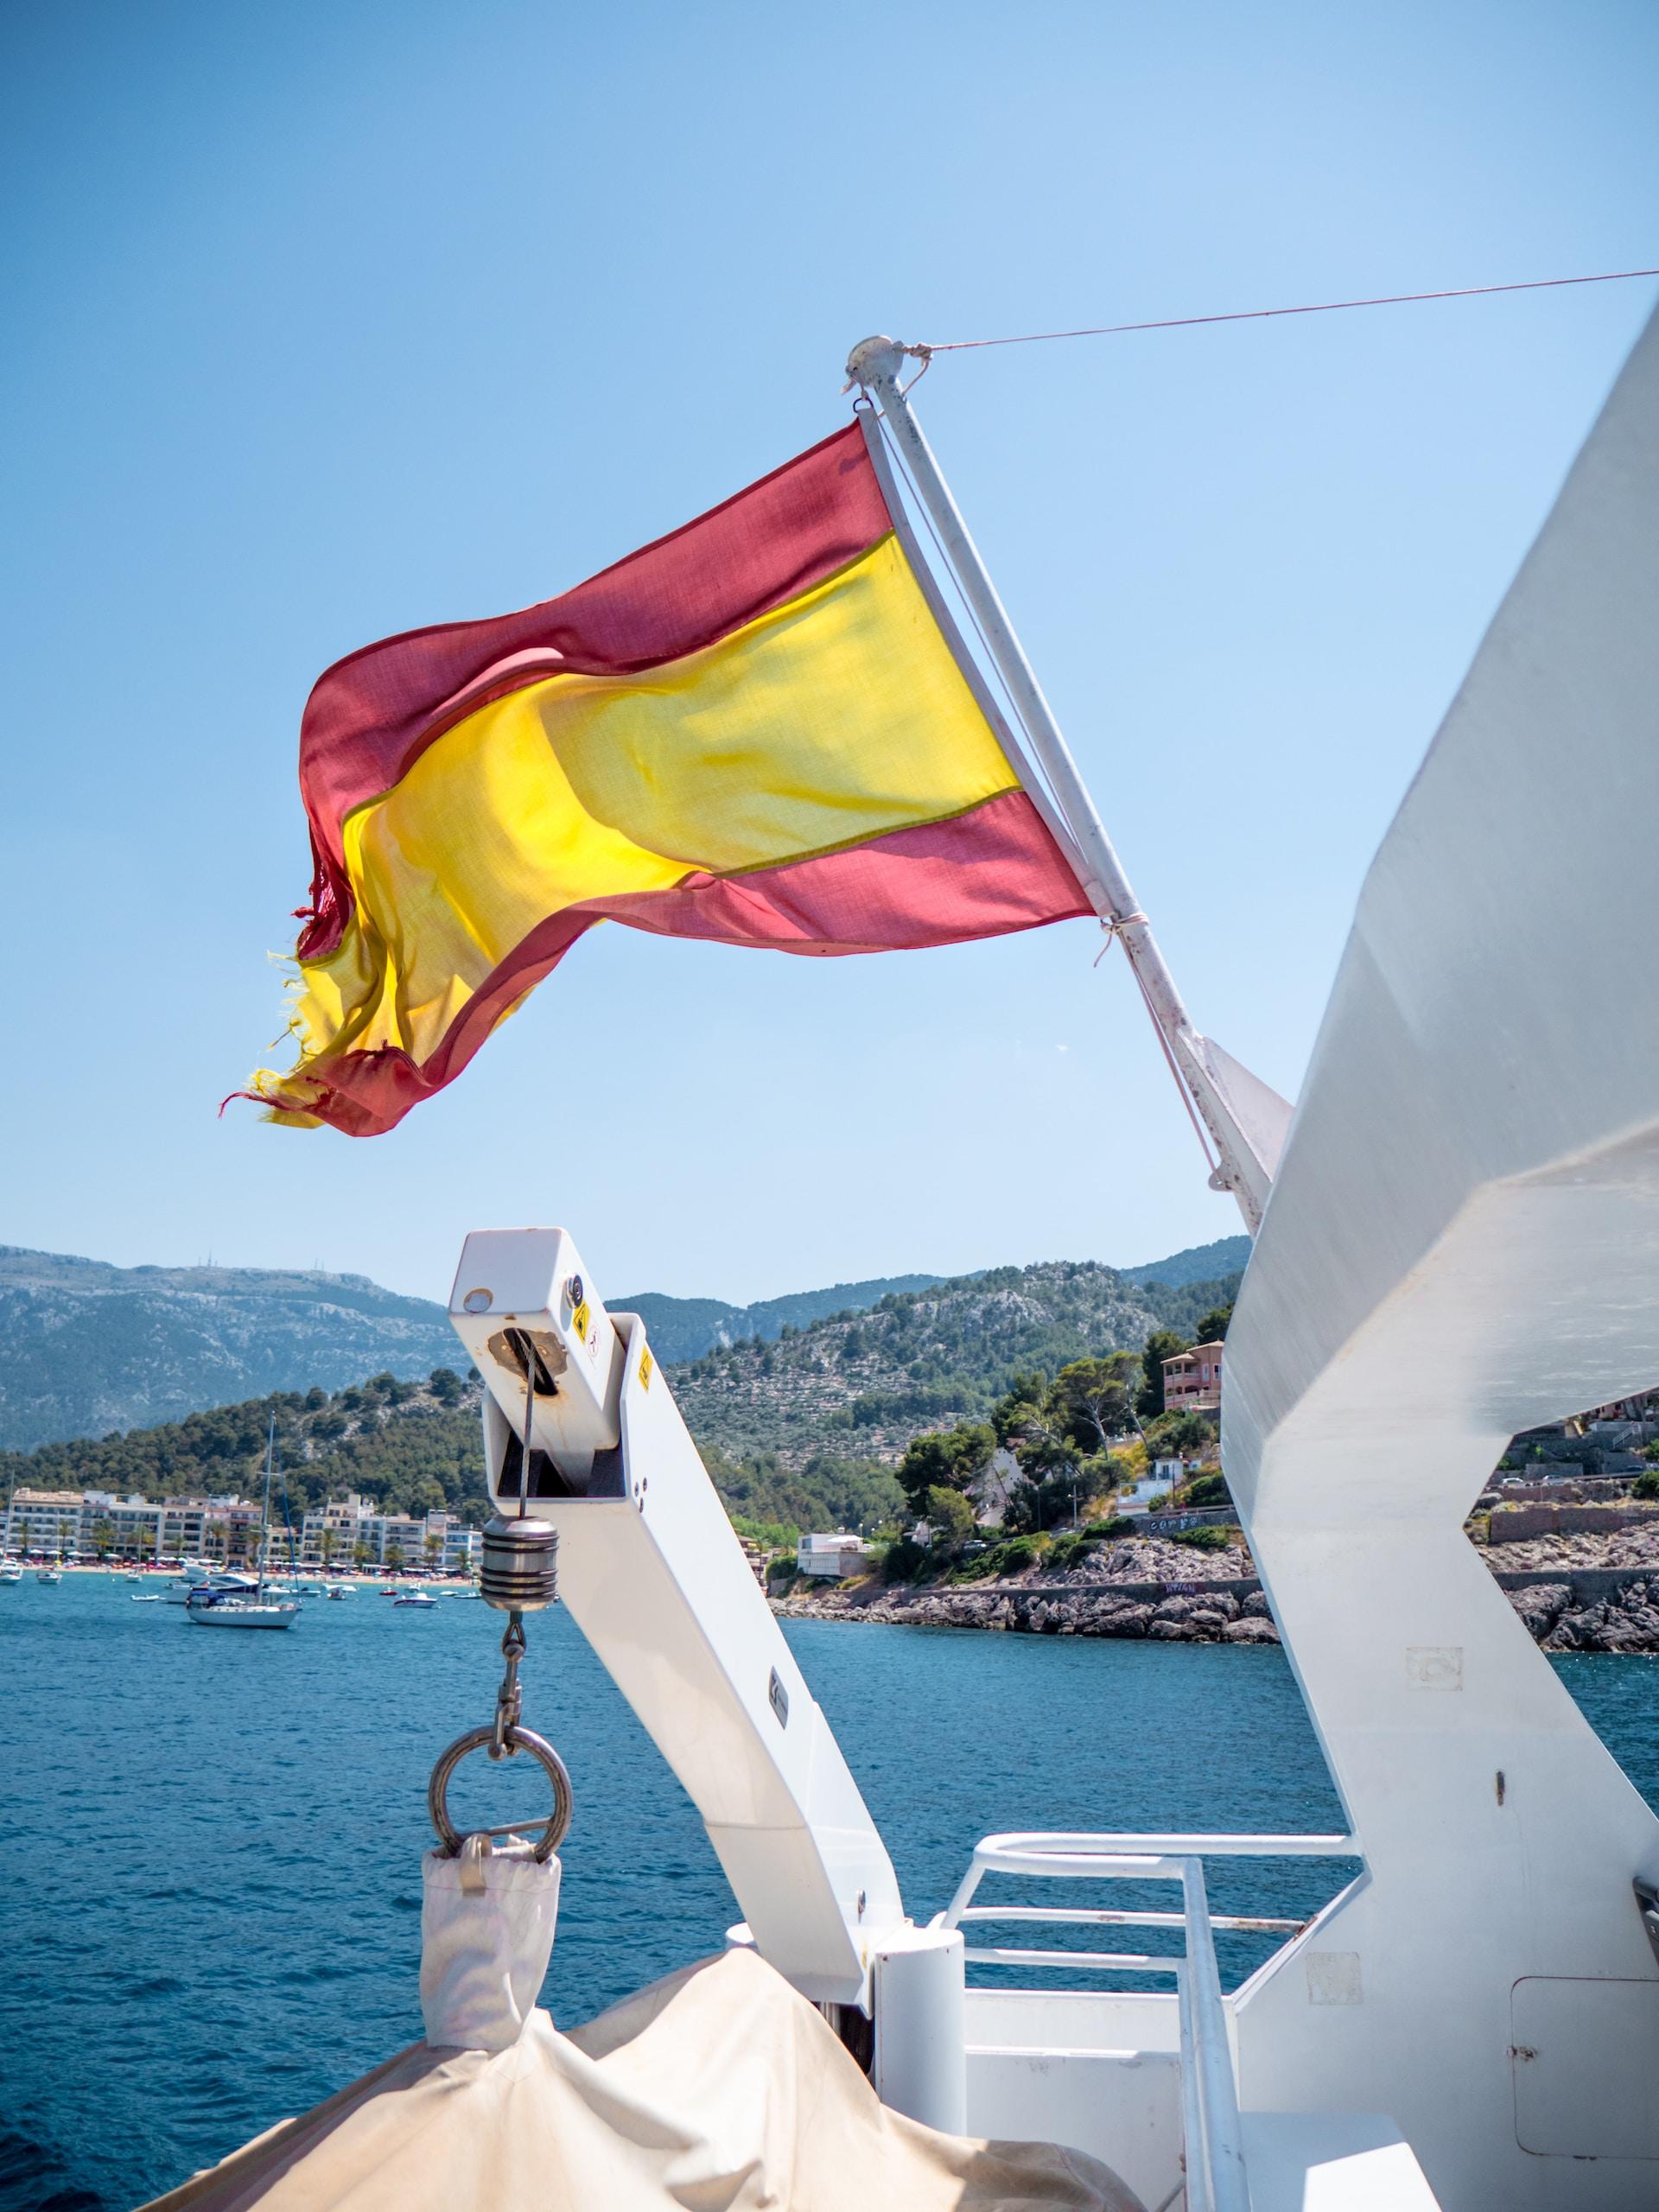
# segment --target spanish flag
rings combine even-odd
[[[362,648],[320,678],[302,718],[300,774],[315,864],[297,951],[292,1023],[301,1054],[291,1071],[256,1074],[251,1090],[284,1122],[378,1135],[459,1074],[493,1030],[595,922],[799,954],[866,952],[962,942],[1090,913],[1073,866],[1015,769],[1016,754],[918,560],[909,556],[900,504],[884,491],[885,463],[857,421],[720,506],[559,597],[505,617],[420,629]]]

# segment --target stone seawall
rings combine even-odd
[[[1070,1577],[972,1586],[858,1586],[849,1591],[772,1601],[779,1617],[1046,1634],[1204,1643],[1275,1643],[1281,1641],[1259,1582],[1248,1576],[1183,1583],[1084,1580]],[[1659,1570],[1592,1568],[1494,1574],[1525,1626],[1546,1651],[1659,1652]]]
[[[905,1624],[1163,1640],[1274,1643],[1280,1641],[1258,1581],[1241,1578],[1173,1588],[1162,1583],[1090,1583],[1071,1580],[938,1587],[893,1586],[861,1602],[829,1597],[774,1601],[774,1610],[784,1618],[834,1618]]]
[[[1628,1501],[1615,1504],[1592,1502],[1557,1503],[1533,1502],[1503,1505],[1491,1514],[1488,1542],[1493,1548],[1553,1535],[1605,1535],[1659,1521],[1659,1503]]]

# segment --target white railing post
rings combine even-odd
[[[1184,1964],[1178,1971],[1176,1986],[1179,2031],[1179,2072],[1182,2128],[1184,2212],[1214,2212],[1210,2176],[1189,1974]]]
[[[1214,2212],[1249,2212],[1249,2192],[1244,2162],[1236,2087],[1201,1862],[1191,1858],[1181,1861],[1181,1877],[1186,1924],[1185,1953],[1181,1983],[1191,2006],[1203,2114],[1205,2160]]]
[[[1177,1956],[969,1945],[965,1961],[992,1965],[1032,1965],[1069,1970],[1170,1974],[1176,1983],[1185,2212],[1250,2212],[1236,2079],[1212,1932],[1217,1926],[1284,1934],[1297,1933],[1304,1923],[1264,1916],[1211,1916],[1204,1876],[1204,1856],[1355,1857],[1360,1853],[1351,1835],[1303,1835],[1015,1832],[983,1838],[941,1923],[948,1929],[993,1920],[1083,1925],[1139,1925],[1183,1929],[1185,1949]],[[1182,1891],[1182,1912],[978,1905],[972,1902],[986,1873],[993,1871],[1029,1877],[1179,1881]]]

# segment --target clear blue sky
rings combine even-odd
[[[1653,112],[1659,16],[1644,4],[1128,5],[685,6],[105,4],[7,10],[0,39],[6,797],[0,844],[10,918],[0,1240],[118,1260],[328,1265],[441,1296],[469,1226],[563,1220],[603,1287],[753,1297],[851,1276],[1070,1255],[1130,1262],[1238,1226],[1212,1195],[1121,963],[1083,923],[976,948],[821,963],[595,931],[447,1094],[373,1142],[279,1131],[218,1100],[265,1057],[308,861],[293,763],[309,681],[340,652],[395,628],[500,611],[550,594],[710,504],[836,426],[847,346],[874,328],[932,340],[1615,267],[1659,261]],[[1653,296],[1641,284],[946,358],[927,378],[923,414],[1199,1022],[1268,1080],[1294,1093],[1368,859]],[[1566,809],[1554,849],[1515,856],[1552,898],[1587,866]]]

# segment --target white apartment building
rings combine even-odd
[[[352,1492],[345,1500],[333,1500],[305,1515],[299,1539],[301,1563],[308,1569],[333,1567],[342,1571],[358,1564],[414,1567],[429,1566],[446,1574],[473,1572],[481,1559],[481,1534],[445,1510],[432,1510],[420,1517],[379,1511],[375,1502]]]
[[[133,1494],[123,1499],[106,1491],[51,1491],[19,1487],[8,1501],[0,1546],[6,1553],[91,1560],[101,1557],[175,1560],[187,1558],[250,1564],[257,1558],[262,1524],[262,1507],[234,1497],[148,1500]],[[294,1535],[300,1564],[311,1570],[329,1564],[346,1571],[362,1560],[375,1566],[432,1567],[445,1573],[468,1573],[481,1562],[481,1534],[442,1510],[418,1517],[380,1512],[373,1501],[353,1494],[307,1514]],[[274,1525],[266,1567],[280,1570],[288,1565],[287,1530]]]
[[[874,1549],[855,1533],[843,1530],[802,1535],[798,1546],[798,1573],[817,1578],[842,1580],[861,1573],[871,1563]]]
[[[249,1558],[257,1544],[262,1516],[259,1505],[232,1497],[148,1500],[133,1494],[123,1499],[106,1491],[53,1491],[20,1487],[11,1494],[3,1522],[3,1550],[93,1560],[102,1554],[152,1560],[218,1556],[228,1560]]]

